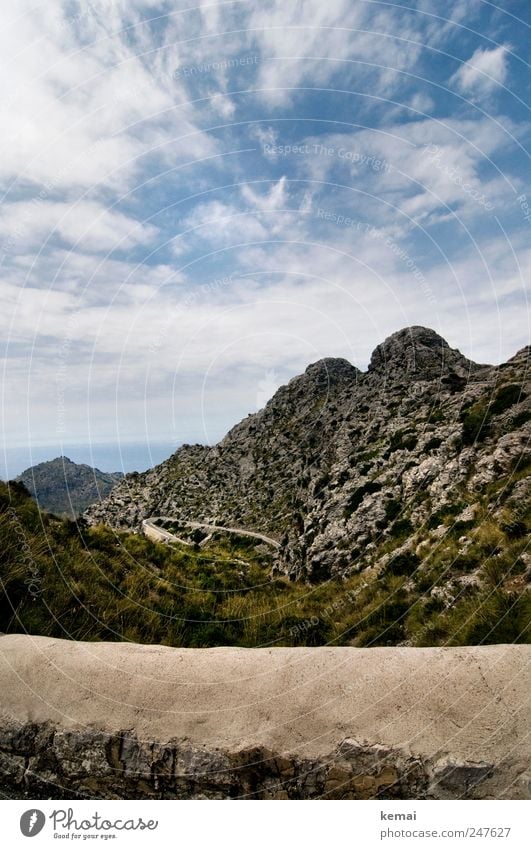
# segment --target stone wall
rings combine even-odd
[[[528,741],[529,648],[522,646],[499,646],[458,649],[366,649],[332,648],[251,650],[233,649],[184,650],[131,644],[81,643],[13,635],[0,637],[0,786],[3,796],[41,798],[381,798],[386,799],[529,798]]]

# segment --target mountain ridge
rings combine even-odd
[[[435,518],[456,507],[488,510],[490,489],[499,481],[499,498],[492,510],[511,509],[528,496],[530,394],[529,378],[530,348],[524,348],[506,363],[496,366],[473,363],[431,329],[417,326],[398,331],[376,347],[366,373],[340,358],[323,358],[279,389],[263,409],[237,423],[216,446],[183,446],[159,466],[140,475],[127,475],[106,500],[89,508],[85,515],[90,524],[103,522],[118,529],[137,527],[150,515],[173,515],[181,519],[233,525],[278,536],[281,545],[276,569],[293,577],[316,581],[376,566],[381,569],[400,553],[418,562],[417,547],[431,539]]]

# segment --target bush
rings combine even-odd
[[[399,515],[402,507],[401,501],[395,499],[391,499],[385,503],[385,514],[387,521],[391,522]]]
[[[413,526],[411,522],[408,518],[403,518],[395,521],[391,529],[391,533],[394,538],[399,537],[406,536],[410,535],[413,531]]]
[[[432,437],[426,444],[424,450],[426,451],[430,451],[438,449],[442,443],[442,439],[438,437]]]
[[[511,427],[515,429],[519,428],[528,422],[531,418],[531,410],[524,410],[515,415],[512,419]]]
[[[517,519],[512,519],[500,525],[502,530],[509,539],[519,539],[524,538],[527,534],[527,527],[525,522]]]
[[[512,406],[518,403],[526,398],[526,393],[524,392],[522,387],[516,384],[508,384],[500,389],[490,407],[490,411],[492,415],[498,415],[504,412]]]
[[[417,570],[421,562],[419,557],[414,553],[399,553],[392,558],[388,564],[385,573],[396,576],[410,576]]]
[[[459,644],[464,645],[507,643],[528,643],[530,635],[531,613],[531,599],[529,594],[518,596],[498,590],[476,603],[468,619],[459,635]]]
[[[452,504],[446,505],[431,514],[428,520],[427,525],[428,529],[434,529],[445,522],[445,520],[454,517],[463,511],[467,505],[465,501],[459,501]]]
[[[416,644],[516,641],[528,640],[529,596],[514,592],[523,582],[525,540],[520,512],[505,509],[497,522],[485,521],[471,535],[474,543],[460,556],[456,539],[430,562],[428,573],[415,553],[395,553],[382,577],[365,569],[361,574],[311,586],[282,577],[271,578],[272,557],[249,544],[249,539],[212,540],[199,552],[155,543],[140,535],[118,533],[104,527],[81,529],[73,523],[48,518],[22,491],[0,482],[0,630],[83,640],[131,640],[139,643],[202,647],[221,645],[252,647],[263,645],[322,645],[332,642],[339,644],[392,645],[412,638]],[[448,609],[439,598],[420,603],[422,593],[447,583],[456,569],[467,571],[482,565],[483,588],[471,587]],[[358,554],[363,566],[373,557],[347,548],[336,562],[349,565]],[[464,505],[455,503],[441,511],[446,517],[461,511]],[[357,489],[365,493],[381,488],[375,481]],[[401,532],[408,531],[407,519],[394,519]],[[388,508],[391,515],[400,510],[399,498]],[[330,578],[323,566],[321,575],[313,574],[312,578]],[[382,547],[388,551],[393,545],[389,539]],[[37,592],[28,589],[34,581]]]
[[[472,445],[476,442],[482,442],[490,433],[490,422],[491,414],[485,402],[479,402],[462,412],[461,417],[463,427],[462,432],[462,440],[465,445]]]

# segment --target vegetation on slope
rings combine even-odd
[[[21,483],[0,484],[0,630],[85,640],[125,640],[187,647],[297,645],[457,645],[528,641],[531,615],[529,584],[528,526],[525,512],[502,508],[494,518],[486,503],[472,522],[454,521],[461,506],[433,519],[433,528],[425,531],[421,554],[400,551],[400,533],[383,543],[389,556],[385,568],[370,565],[346,580],[336,578],[315,586],[291,581],[284,576],[272,576],[269,551],[262,546],[244,538],[214,538],[201,550],[157,544],[137,534],[120,534],[103,526],[91,527],[40,512]],[[504,491],[504,480],[499,481],[499,493]]]

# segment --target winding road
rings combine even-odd
[[[193,544],[188,541],[181,538],[158,526],[156,523],[165,521],[172,522],[179,521],[171,517],[161,516],[151,517],[142,521],[142,526],[144,534],[154,541],[177,542],[189,546]],[[250,537],[261,541],[276,548],[280,548],[279,541],[258,532],[245,530],[240,528],[233,528],[211,524],[190,521],[183,524],[193,529],[204,529],[211,532],[220,531]]]

